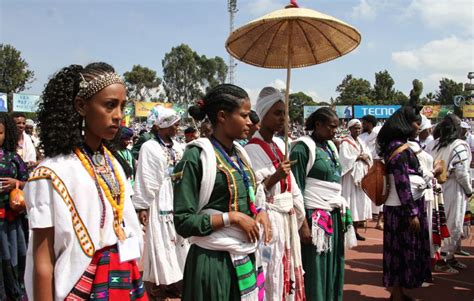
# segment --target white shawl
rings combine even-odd
[[[339,149],[340,162],[342,167],[342,177],[350,171],[356,186],[360,186],[360,184],[363,178],[367,173],[369,168],[372,164],[372,158],[371,154],[366,145],[359,137],[356,139],[349,135],[349,136],[343,138],[341,143]],[[363,160],[357,160],[358,156],[362,154],[365,154],[369,156],[370,165],[367,165]]]

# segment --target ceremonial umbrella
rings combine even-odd
[[[361,36],[357,29],[335,18],[313,10],[298,7],[296,1],[292,0],[290,4],[283,9],[277,10],[250,22],[232,32],[226,42],[226,49],[234,57],[244,62],[258,67],[287,69],[287,74],[285,100],[286,105],[285,124],[285,154],[288,154],[288,128],[289,96],[291,72],[291,68],[298,68],[323,63],[337,58],[350,52],[360,44]]]

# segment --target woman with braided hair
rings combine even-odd
[[[201,138],[188,143],[186,151],[174,171],[174,218],[176,230],[181,236],[188,238],[191,245],[186,261],[183,279],[183,290],[182,300],[208,301],[233,300],[256,300],[263,296],[263,274],[257,272],[259,263],[255,256],[261,233],[259,225],[263,226],[266,244],[271,240],[271,228],[265,211],[258,208],[262,204],[262,194],[251,167],[247,152],[235,141],[247,137],[251,124],[249,117],[250,111],[250,101],[246,92],[237,86],[225,84],[214,87],[197,105],[190,108],[190,113],[196,120],[203,120],[207,115],[213,127],[213,134],[208,138]]]
[[[103,143],[114,138],[119,128],[126,99],[126,90],[123,82],[110,65],[103,63],[95,63],[85,66],[73,65],[63,68],[50,79],[43,93],[38,115],[41,140],[46,159],[36,168],[25,187],[28,213],[32,237],[28,251],[25,284],[29,300],[87,300],[93,298],[108,300],[147,300],[136,260],[140,256],[141,234],[138,219],[130,199],[131,188],[120,165]]]

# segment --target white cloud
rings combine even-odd
[[[302,92],[309,96],[312,97],[313,101],[318,102],[320,101],[320,97],[316,91],[312,90],[308,91],[306,91]]]
[[[257,1],[253,1],[247,6],[248,10],[252,15],[259,16],[263,15],[275,10],[284,8],[284,6],[289,2],[274,0],[255,0]]]
[[[439,40],[435,40],[428,43],[417,49],[392,53],[392,60],[400,67],[417,70],[422,69],[429,71],[441,73],[458,74],[465,73],[470,70],[474,70],[474,39],[460,39],[455,36],[452,36],[447,38]]]
[[[474,17],[473,3],[472,0],[413,0],[408,7],[406,12],[408,16],[416,16],[421,15],[422,20],[430,27],[435,28],[446,28],[446,26],[453,27],[462,28],[466,30],[468,35],[473,35]]]
[[[360,2],[357,6],[353,7],[351,16],[356,19],[368,20],[372,20],[376,18],[377,12],[375,5],[375,4],[368,0],[360,0]]]

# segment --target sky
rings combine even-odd
[[[40,94],[51,75],[63,67],[72,64],[85,64],[96,61],[104,61],[114,66],[120,75],[132,69],[133,65],[139,64],[157,71],[158,76],[162,77],[162,60],[172,47],[185,43],[199,54],[209,57],[220,56],[227,62],[229,57],[224,45],[229,33],[229,16],[227,10],[227,0],[36,0],[0,0],[0,43],[10,44],[20,51],[35,74],[35,80],[24,93]],[[467,73],[474,70],[474,0],[299,0],[298,4],[333,16],[357,28],[362,36],[361,44],[353,51],[338,59],[323,64],[292,70],[290,92],[303,92],[311,96],[316,101],[327,101],[338,96],[336,88],[347,74],[367,79],[374,85],[376,72],[388,70],[394,79],[396,89],[408,95],[414,78],[421,80],[424,85],[423,95],[429,92],[436,92],[441,78],[446,77],[461,82],[468,82]],[[286,69],[263,69],[237,61],[235,72],[235,83],[247,90],[254,103],[261,88],[269,85],[278,88],[285,88]],[[274,10],[282,8],[290,1],[278,0],[237,0],[238,11],[235,17],[235,28]]]

